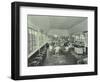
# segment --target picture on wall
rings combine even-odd
[[[98,72],[97,67],[97,49],[97,36],[98,38],[97,31],[97,20],[97,16],[98,10],[96,6],[89,6],[71,5],[57,4],[41,3],[21,2],[12,2],[11,7],[11,36],[11,78],[15,80],[35,79],[48,78],[67,77],[78,76],[97,75]]]

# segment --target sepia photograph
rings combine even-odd
[[[27,43],[28,47],[28,57],[27,55],[28,65],[29,67],[40,66],[47,66],[64,65],[76,65],[80,64],[81,65],[88,64],[88,17],[72,16],[62,16],[44,15],[29,15],[31,14],[27,15],[27,33],[28,39]]]

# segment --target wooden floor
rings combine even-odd
[[[63,54],[50,54],[48,50],[47,52],[47,56],[45,60],[44,61],[43,66],[47,66],[56,65],[70,65],[77,64],[77,58],[76,60],[75,56],[71,55],[71,53],[70,52]]]

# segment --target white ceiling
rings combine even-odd
[[[79,23],[86,19],[87,18],[79,17],[70,17],[66,16],[68,17],[49,17],[51,28],[58,29],[69,29],[78,23]]]
[[[30,24],[30,23],[34,26],[37,26],[38,28],[43,30],[47,32],[48,33],[53,34],[51,33],[60,34],[61,31],[59,33],[59,29],[60,30],[62,30],[62,35],[64,31],[64,33],[64,34],[66,33],[69,34],[67,32],[71,30],[69,29],[73,29],[73,26],[78,24],[87,19],[87,17],[79,17],[65,16],[45,16],[41,15],[43,16],[39,15],[28,15],[28,24]],[[34,28],[36,27],[32,27]],[[63,30],[65,30],[67,31],[65,31]]]
[[[64,16],[41,16],[33,15],[29,15],[28,18],[29,21],[31,21],[31,23],[35,24],[37,26],[41,26],[41,29],[47,29],[45,28],[52,29],[69,29],[75,25],[85,20],[87,18],[85,17],[78,17]]]

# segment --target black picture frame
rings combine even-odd
[[[98,16],[97,18],[97,7],[93,6],[86,6],[74,5],[70,5],[54,4],[39,3],[23,2],[12,2],[11,7],[11,78],[15,80],[19,80],[32,79],[50,78],[66,77],[81,76],[96,75],[97,75],[97,44],[98,46],[97,39],[97,24],[98,26],[97,20]],[[94,55],[95,53],[94,60],[94,72],[88,72],[72,73],[68,73],[54,74],[38,75],[21,76],[20,75],[20,59],[19,61],[20,57],[20,8],[21,6],[30,7],[37,7],[52,8],[68,9],[69,9],[88,10],[86,11],[93,10],[95,14],[94,18],[95,16],[94,21],[94,38],[95,36],[94,41]]]

